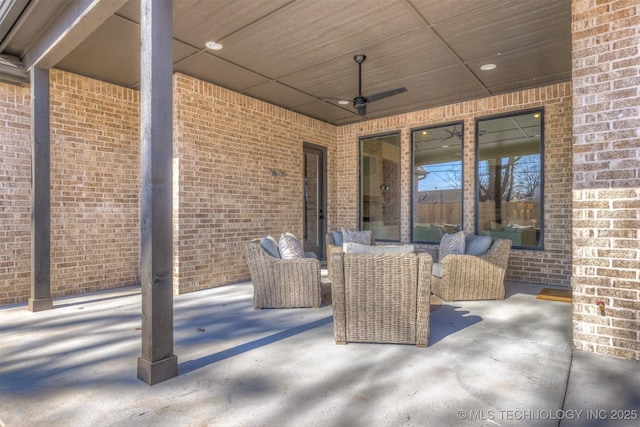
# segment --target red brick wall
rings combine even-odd
[[[574,346],[579,349],[640,361],[640,153],[640,52],[640,6],[637,1],[580,0],[572,2],[574,156],[573,193],[573,232]],[[604,302],[604,312],[599,311],[598,302]]]

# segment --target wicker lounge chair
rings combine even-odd
[[[332,270],[331,266],[332,262],[332,256],[335,254],[339,254],[343,252],[343,248],[342,244],[338,245],[336,243],[333,232],[327,232],[325,239],[326,246],[327,274],[329,281],[332,281]],[[375,245],[375,241],[372,234],[371,241],[367,244]]]
[[[502,239],[495,239],[488,251],[481,255],[447,255],[441,262],[441,272],[440,277],[435,273],[432,278],[432,293],[447,301],[464,300],[489,300],[493,299],[500,300],[504,299],[505,293],[504,281],[512,240]]]
[[[280,259],[272,257],[261,247],[258,239],[246,244],[245,248],[250,274],[254,289],[254,309],[269,308],[283,308],[306,307],[318,308],[321,304],[320,267],[319,261],[315,258]]]
[[[333,278],[332,287],[332,296],[334,315],[334,332],[336,344],[345,344],[349,342],[360,342],[414,344],[420,347],[428,346],[430,303],[430,285],[432,260],[429,254],[347,254],[335,254],[332,259]]]

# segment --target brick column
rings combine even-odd
[[[640,361],[640,235],[640,142],[639,138],[640,120],[639,94],[640,78],[640,7],[637,1],[572,0],[573,114],[573,288],[574,292],[573,315],[575,348]]]

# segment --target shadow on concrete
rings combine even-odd
[[[430,316],[430,327],[429,346],[432,346],[448,336],[477,323],[481,321],[482,317],[475,315],[470,315],[469,311],[463,309],[459,306],[451,305],[443,302],[436,310],[432,310]]]
[[[100,294],[82,294],[82,298],[72,302],[61,303],[57,304],[54,299],[54,308],[58,308],[76,306],[80,305],[85,306],[92,304],[101,303],[101,302],[117,300],[134,296],[141,296],[141,292],[139,287],[135,287],[137,288],[132,288],[132,292],[122,294],[100,297]]]
[[[194,360],[190,360],[179,364],[179,373],[183,375],[209,365],[244,353],[273,343],[293,336],[332,322],[334,317],[331,316],[291,328],[259,339],[249,342],[206,356]]]

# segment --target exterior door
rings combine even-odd
[[[326,148],[305,143],[304,146],[304,238],[303,243],[305,252],[315,252],[319,259],[325,259],[325,245],[324,238],[326,231],[326,223],[325,219],[326,205],[326,191],[325,187],[326,169]]]

